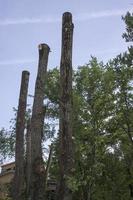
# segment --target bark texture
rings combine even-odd
[[[44,189],[46,195],[47,186],[48,176],[51,164],[52,160],[53,149],[53,145],[51,143],[50,150],[48,160],[45,172],[45,180]]]
[[[42,137],[42,129],[44,121],[44,113],[45,115],[44,109],[44,105],[43,105],[46,80],[47,69],[48,57],[50,50],[49,46],[45,44],[40,44],[39,47],[39,61],[37,77],[35,86],[35,90],[33,106],[31,121],[30,129],[31,133],[31,177],[30,190],[30,194],[29,196],[31,200],[44,200],[44,181],[45,171],[42,156],[42,149],[41,145]]]
[[[73,34],[73,30],[74,26],[72,22],[72,14],[68,12],[67,12],[63,14],[62,31],[62,50],[61,54],[60,73],[60,123],[59,127],[60,141],[60,180],[59,187],[57,195],[57,199],[60,200],[71,200],[72,198],[72,193],[69,187],[68,186],[68,180],[70,176],[71,178],[73,167],[73,155],[72,134],[72,52]]]
[[[27,126],[26,139],[26,165],[25,169],[26,183],[26,196],[28,196],[30,187],[30,183],[31,167],[30,168],[31,164],[31,133],[30,128],[31,120],[30,118],[27,122]]]
[[[22,200],[24,199],[23,194],[24,196],[24,138],[25,120],[26,111],[27,97],[28,88],[29,76],[29,72],[25,71],[23,71],[22,74],[21,84],[19,100],[18,110],[17,114],[16,129],[16,141],[15,158],[15,169],[14,184],[14,200]]]
[[[30,118],[27,122],[27,126],[26,141],[26,168],[25,166],[26,170],[25,168],[26,176],[26,198],[27,196],[27,199],[30,192],[31,173],[31,149],[32,151],[31,146],[31,120]],[[41,135],[43,138],[43,134],[44,120],[46,112],[46,106],[43,106],[42,110],[42,114],[41,117],[42,115],[41,124],[42,128]]]

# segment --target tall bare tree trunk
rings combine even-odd
[[[25,120],[26,111],[27,97],[28,88],[29,76],[29,72],[27,71],[23,71],[22,74],[21,86],[20,91],[19,102],[17,115],[16,128],[16,141],[15,158],[15,168],[14,185],[13,183],[14,189],[14,200],[23,200],[24,198],[24,160],[24,138]]]
[[[42,134],[43,120],[43,115],[45,114],[44,109],[43,100],[44,102],[44,94],[46,79],[47,69],[48,57],[50,50],[49,46],[46,44],[40,44],[39,47],[39,59],[38,72],[35,86],[35,90],[33,106],[31,121],[30,132],[31,130],[31,175],[30,192],[30,196],[29,194],[30,199],[35,200],[40,200],[44,199],[44,181],[45,171],[43,163],[42,154],[42,149],[41,145],[42,139]]]
[[[28,198],[30,190],[31,176],[31,149],[32,151],[31,144],[31,120],[30,118],[27,122],[27,126],[26,141],[26,163],[25,168],[26,184],[26,198]],[[42,113],[42,117],[41,121],[42,119],[41,123],[42,125],[41,129],[42,127],[42,131],[41,133],[43,138],[43,133],[44,121],[46,110],[46,106],[43,106]],[[46,175],[46,172],[45,173]],[[44,184],[45,186],[45,183]]]
[[[73,28],[74,26],[72,22],[72,17],[71,13],[67,12],[63,14],[62,31],[62,50],[61,54],[60,73],[60,88],[61,92],[60,97],[60,129],[59,127],[60,135],[60,182],[57,197],[58,200],[71,200],[72,198],[72,193],[67,183],[69,178],[72,174],[73,164],[73,155],[72,134],[72,52],[73,32]]]

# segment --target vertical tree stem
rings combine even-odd
[[[17,115],[16,128],[16,141],[15,158],[15,169],[14,186],[14,199],[17,200],[23,200],[24,186],[24,138],[25,120],[26,110],[27,98],[28,88],[29,76],[29,72],[27,71],[23,71],[22,74],[21,86],[20,91],[19,102]]]
[[[72,198],[72,194],[70,189],[67,184],[68,180],[72,173],[73,165],[73,155],[72,134],[72,51],[73,35],[73,31],[72,14],[68,12],[67,12],[63,14],[62,31],[62,50],[61,54],[60,73],[60,125],[59,129],[60,137],[60,148],[61,146],[60,153],[60,179],[59,190],[57,195],[57,199],[60,200],[71,200]]]
[[[49,46],[46,44],[40,44],[39,47],[39,61],[38,70],[35,87],[35,91],[34,98],[32,114],[31,121],[31,128],[30,126],[31,134],[31,175],[30,194],[30,198],[33,200],[44,200],[44,171],[42,155],[42,149],[41,145],[42,139],[42,130],[43,124],[44,122],[42,121],[44,113],[44,106],[43,106],[45,87],[46,81],[47,69],[48,57],[50,50]]]

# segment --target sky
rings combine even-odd
[[[59,66],[61,53],[61,26],[62,14],[67,11],[71,12],[73,16],[74,27],[73,58],[73,67],[75,68],[80,65],[83,65],[89,61],[91,55],[95,56],[100,60],[105,62],[114,57],[118,54],[125,51],[127,49],[127,45],[122,38],[122,34],[125,30],[125,25],[121,18],[121,16],[126,14],[127,11],[133,11],[133,0],[55,0],[0,0],[0,53],[0,95],[1,93],[0,102],[0,128],[3,127],[8,128],[10,119],[14,117],[13,107],[17,107],[18,101],[21,77],[22,70],[28,70],[30,73],[30,77],[29,94],[34,94],[34,88],[38,63],[38,45],[41,43],[47,43],[50,47],[51,51],[49,58],[48,69]],[[28,102],[30,103],[32,99],[28,98]]]

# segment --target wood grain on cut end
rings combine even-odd
[[[72,22],[72,14],[69,12],[65,12],[63,15],[63,21],[64,23],[68,22]]]
[[[29,76],[30,74],[30,72],[25,70],[21,73],[26,75]]]
[[[39,44],[38,47],[39,50],[43,50],[48,49],[49,52],[50,50],[50,48],[47,44],[43,43],[41,44]]]

